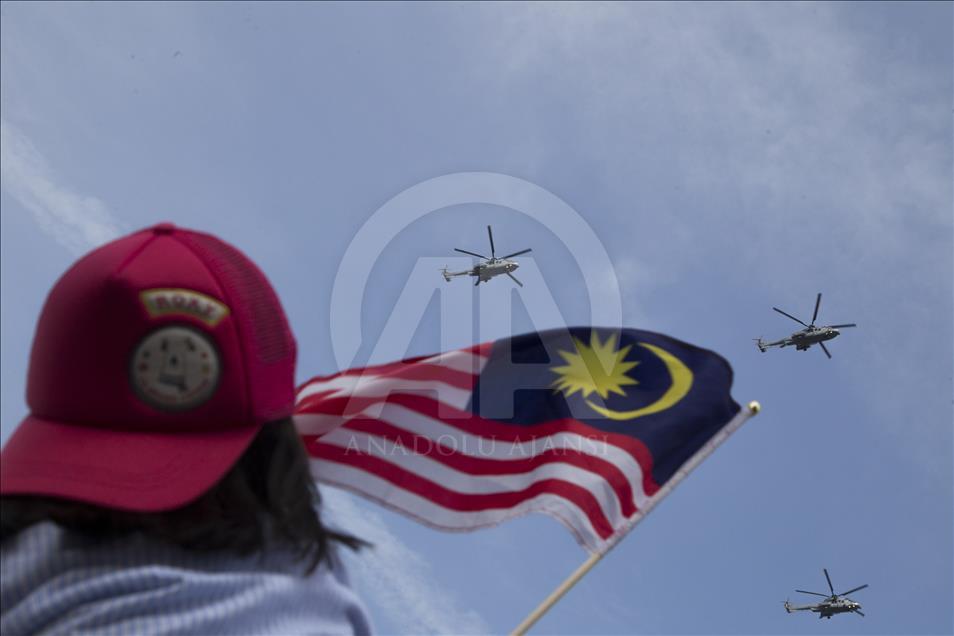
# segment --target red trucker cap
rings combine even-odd
[[[106,244],[81,258],[57,281],[46,301],[37,326],[29,366],[27,400],[31,412],[0,451],[0,493],[53,496],[131,511],[161,511],[183,506],[207,491],[234,465],[263,424],[292,415],[296,346],[279,300],[262,272],[242,252],[213,236],[164,223]]]

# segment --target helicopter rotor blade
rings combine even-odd
[[[833,586],[826,568],[823,568],[823,571],[826,577],[831,593],[832,596],[835,596],[834,589],[833,591]],[[819,297],[820,299],[820,295],[819,293]]]
[[[464,250],[458,248],[454,248],[454,250],[463,253],[480,258],[485,260],[489,260],[488,258],[480,254]]]
[[[815,595],[820,596],[825,598],[829,598],[830,595],[819,593],[801,590],[794,590],[797,592],[811,595]]]
[[[520,251],[501,257],[502,259],[506,259],[524,254],[533,251],[529,248],[524,250]]]
[[[487,227],[490,244],[491,248],[492,258],[495,259],[495,249],[494,244],[491,227],[489,224]]]
[[[523,284],[514,276],[509,272],[505,273],[515,282],[521,287],[523,287]]]
[[[863,589],[869,586],[866,584],[861,586],[860,586],[839,594],[839,596],[845,596],[852,593]]]
[[[832,357],[829,351],[823,342],[819,342],[818,344],[819,344],[821,348],[829,359],[833,358]]]
[[[807,327],[810,326],[805,323],[799,319],[773,306],[773,310]]]
[[[820,305],[822,294],[819,292],[816,299],[816,303],[811,324],[814,325],[817,318],[817,315]]]
[[[849,323],[851,324],[845,324],[831,325],[828,327],[833,328],[841,328],[856,327],[858,326],[854,323]]]

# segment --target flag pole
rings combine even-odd
[[[510,636],[523,636],[550,609],[609,552],[663,499],[693,470],[747,420],[759,413],[761,409],[759,402],[751,401],[746,409],[741,409],[738,414],[688,460],[649,501],[645,507],[635,515],[601,548],[592,554],[515,628]]]

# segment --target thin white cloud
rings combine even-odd
[[[4,120],[0,120],[0,181],[2,188],[30,212],[40,229],[72,253],[79,255],[122,234],[122,226],[99,199],[78,193],[58,182],[55,174],[44,157],[27,136],[15,126]]]
[[[922,223],[950,228],[950,154],[942,130],[948,99],[939,93],[931,71],[892,60],[893,68],[877,68],[866,42],[846,30],[833,7],[822,5],[732,5],[627,3],[533,3],[490,8],[485,12],[496,35],[482,53],[503,83],[523,83],[541,78],[560,78],[553,85],[566,88],[583,133],[573,138],[585,140],[575,151],[602,162],[601,171],[613,186],[640,182],[633,166],[645,168],[645,151],[653,153],[652,161],[671,168],[672,180],[712,198],[729,190],[739,204],[732,210],[719,209],[720,218],[700,219],[750,231],[761,240],[792,244],[792,234],[833,233],[850,244],[897,249],[914,213]],[[694,232],[679,232],[682,218],[672,213],[666,221],[672,240],[693,241]],[[788,222],[791,208],[797,208],[801,223]],[[853,262],[860,250],[846,250],[843,260]],[[759,247],[744,247],[756,259]],[[903,126],[887,127],[884,122],[906,122]]]
[[[937,330],[937,316],[950,315],[952,203],[949,68],[924,63],[853,23],[839,6],[813,3],[560,3],[481,5],[488,45],[474,52],[473,64],[500,83],[500,93],[544,90],[550,103],[538,115],[540,159],[565,156],[567,139],[573,140],[573,153],[595,173],[607,200],[633,202],[625,216],[617,213],[618,234],[635,237],[616,275],[627,280],[626,261],[633,255],[679,281],[731,250],[739,275],[773,299],[839,293],[826,304],[831,319],[863,322],[857,365],[869,372],[845,383],[925,465],[949,466],[950,456],[937,454],[938,443],[948,444],[948,432],[931,417],[912,417],[900,395],[938,394],[951,367],[937,355],[937,339],[913,336],[898,347],[896,335],[914,324],[927,333]],[[645,289],[637,280],[626,287],[632,304]],[[930,360],[932,377],[897,369],[924,369]],[[549,110],[561,113],[561,120],[546,120]]]
[[[375,546],[351,558],[345,557],[356,588],[368,595],[380,611],[386,613],[388,622],[403,634],[466,634],[489,633],[490,629],[475,611],[461,607],[449,591],[434,582],[427,560],[402,542],[387,526],[383,519],[368,506],[359,506],[351,496],[340,490],[322,486],[323,503],[334,525],[371,543]]]

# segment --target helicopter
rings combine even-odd
[[[807,324],[791,315],[773,306],[773,310],[805,326],[805,328],[784,339],[774,342],[765,342],[760,338],[756,339],[758,349],[764,353],[769,347],[778,346],[778,347],[795,346],[798,351],[806,350],[815,344],[819,345],[829,359],[832,357],[824,342],[840,335],[839,329],[843,328],[856,327],[855,323],[815,327],[822,294],[818,293],[814,312],[811,324]]]
[[[834,614],[847,613],[855,613],[864,617],[865,615],[861,610],[861,604],[850,599],[845,595],[867,588],[868,584],[862,585],[840,594],[835,594],[827,569],[822,568],[831,591],[830,595],[815,592],[795,590],[800,593],[821,596],[826,599],[815,605],[793,606],[787,600],[783,603],[788,614],[794,611],[809,610],[819,614],[819,619],[824,618],[830,619]]]
[[[511,273],[520,266],[518,262],[508,259],[530,252],[529,248],[500,257],[496,257],[491,225],[487,225],[487,229],[491,250],[491,257],[489,258],[483,255],[454,247],[456,251],[483,259],[483,263],[476,264],[472,269],[455,272],[448,271],[446,266],[441,271],[444,278],[449,283],[452,277],[461,276],[476,276],[475,286],[482,282],[486,282],[495,276],[506,274],[522,288],[523,284]]]

